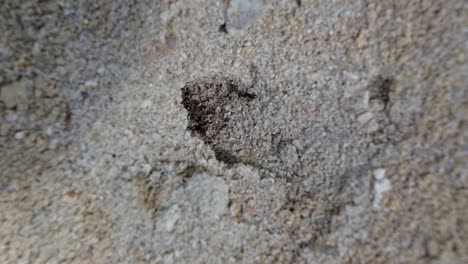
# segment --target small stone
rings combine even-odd
[[[374,170],[373,174],[376,180],[382,180],[385,176],[386,170],[381,168]]]
[[[51,136],[53,133],[53,128],[54,127],[51,126],[47,127],[45,131],[48,136]]]
[[[16,133],[15,134],[15,138],[19,140],[23,139],[25,137],[25,133],[24,131],[20,131]]]
[[[365,112],[361,114],[357,117],[357,121],[361,124],[365,124],[369,122],[373,117],[374,116],[372,112]]]
[[[69,204],[73,202],[74,201],[74,197],[72,195],[68,194],[67,194],[63,196],[62,201],[67,204]]]
[[[376,169],[373,173],[375,179],[374,186],[373,208],[375,209],[379,209],[380,207],[380,201],[382,200],[384,193],[385,193],[391,189],[391,183],[389,179],[385,178],[385,169],[379,168],[381,169]]]
[[[366,108],[370,105],[369,104],[370,95],[369,91],[365,91],[363,95],[363,107]]]
[[[89,88],[93,88],[97,87],[97,81],[95,80],[87,80],[84,85],[85,85],[85,87]]]
[[[365,31],[361,31],[356,39],[356,44],[358,48],[362,49],[367,47],[368,45],[368,43],[366,37],[366,33]]]

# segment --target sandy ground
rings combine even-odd
[[[0,263],[468,263],[467,86],[468,5],[462,0],[432,1],[297,0],[155,1],[7,1],[0,4]]]

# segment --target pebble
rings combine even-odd
[[[380,207],[380,201],[382,200],[384,193],[385,193],[391,189],[391,181],[384,177],[386,172],[385,169],[380,168],[375,170],[374,170],[373,174],[375,179],[374,185],[374,189],[373,208],[375,209],[379,209]]]
[[[53,128],[54,127],[50,126],[46,128],[46,131],[45,131],[48,136],[51,136],[53,133]]]
[[[380,168],[375,170],[374,170],[373,174],[376,180],[380,180],[384,179],[386,171],[385,169]]]
[[[369,91],[365,91],[363,94],[363,104],[364,108],[367,108],[369,105],[370,95]]]
[[[95,80],[87,80],[84,85],[85,85],[85,87],[89,88],[93,88],[97,87],[97,81]]]
[[[372,112],[365,112],[361,114],[357,117],[357,121],[361,124],[365,124],[369,122],[373,117],[374,116]]]
[[[69,204],[73,202],[74,201],[74,197],[68,194],[67,194],[65,195],[64,195],[62,199],[64,203]]]
[[[20,131],[16,133],[15,134],[15,138],[19,140],[23,139],[25,137],[25,133],[24,131]]]

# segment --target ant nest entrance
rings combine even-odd
[[[246,163],[252,163],[254,158],[251,147],[248,147],[256,144],[256,139],[251,137],[249,132],[257,123],[258,102],[256,94],[251,91],[252,87],[248,87],[240,82],[231,78],[217,76],[211,78],[194,81],[189,83],[182,88],[182,103],[188,112],[189,121],[188,128],[193,134],[199,136],[202,140],[213,148],[217,159],[228,164],[233,164],[241,162]]]

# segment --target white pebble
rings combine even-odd
[[[381,168],[374,170],[373,174],[376,180],[382,180],[385,176],[386,170]]]
[[[368,107],[370,98],[369,91],[365,91],[363,95],[363,104],[364,108],[367,108]]]
[[[54,127],[50,126],[46,128],[46,131],[45,131],[48,136],[51,136],[53,133],[53,128]]]
[[[87,80],[84,85],[85,85],[85,87],[93,88],[97,86],[97,81],[95,80]]]
[[[391,188],[391,183],[389,179],[385,178],[385,169],[377,169],[373,172],[375,180],[374,185],[374,193],[373,204],[373,208],[377,209],[380,208],[380,202],[383,197],[384,193],[390,190]]]

